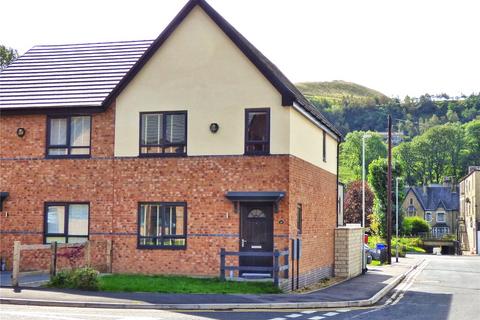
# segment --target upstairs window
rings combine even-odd
[[[91,116],[67,116],[65,117],[48,117],[47,134],[47,157],[86,157],[90,156],[91,134]]]
[[[269,154],[270,150],[270,109],[246,109],[245,118],[245,154]]]
[[[186,155],[186,130],[187,112],[156,112],[154,113],[141,113],[140,138],[140,155],[160,156],[165,156]]]
[[[432,213],[430,212],[426,212],[425,215],[425,220],[428,222],[432,221]]]
[[[321,131],[323,132],[323,139],[322,148],[323,146],[322,151],[323,161],[326,162],[327,160],[326,142],[326,133],[325,131]]]
[[[443,212],[438,212],[437,215],[436,219],[438,223],[439,222],[445,222],[445,213]]]

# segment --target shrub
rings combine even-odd
[[[51,278],[48,286],[52,287],[61,288],[66,288],[86,290],[98,290],[99,286],[98,277],[98,271],[88,267],[61,271]]]
[[[422,232],[429,232],[430,228],[428,222],[423,219],[419,217],[406,217],[403,222],[403,228],[405,235],[417,235]]]
[[[81,268],[73,270],[72,274],[71,281],[73,288],[84,290],[98,290],[98,271],[91,268],[85,267],[86,268]]]
[[[68,282],[69,284],[70,271],[64,270],[66,271],[63,271],[57,272],[55,276],[51,277],[49,282],[47,286],[59,288],[64,288],[68,287],[67,284]]]

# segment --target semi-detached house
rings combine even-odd
[[[1,233],[1,253],[10,269],[13,243],[18,239],[23,243],[76,242],[99,239],[113,239],[113,272],[203,275],[218,275],[220,248],[230,251],[270,251],[289,247],[293,238],[301,238],[300,284],[304,285],[323,277],[332,275],[334,259],[334,230],[337,224],[337,156],[341,135],[272,63],[203,0],[190,0],[156,40],[36,46],[0,73],[1,187],[2,196]],[[270,260],[250,258],[238,262],[247,266],[272,265]],[[292,54],[302,55],[291,45]]]

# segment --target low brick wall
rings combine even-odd
[[[363,229],[360,227],[338,227],[335,231],[335,276],[350,278],[361,274],[362,270],[361,253],[363,242]]]

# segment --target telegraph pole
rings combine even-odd
[[[391,211],[392,205],[392,119],[390,114],[388,117],[388,152],[387,185],[387,211],[386,215],[387,223],[387,263],[390,264],[392,263],[391,258],[391,250],[392,222],[392,209]]]

